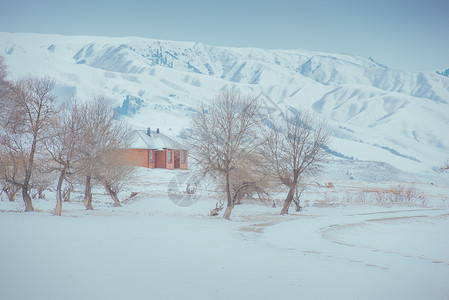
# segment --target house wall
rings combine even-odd
[[[155,168],[156,166],[156,158],[155,153],[156,155],[155,151],[156,152],[155,150],[147,149],[147,156],[148,164],[148,168]],[[151,158],[151,152],[152,154],[152,161]]]
[[[126,149],[121,152],[126,162],[133,166],[144,167],[148,168],[148,160],[147,149]]]
[[[172,149],[165,149],[166,155],[166,168],[169,169],[173,169],[175,168],[174,157],[175,151]],[[171,153],[171,161],[169,161],[169,157],[168,152],[170,151]]]
[[[180,152],[181,151],[177,150],[172,151],[174,152],[174,167],[175,169],[179,169],[180,167]]]
[[[181,160],[180,163],[180,169],[187,170],[188,168],[188,151],[186,150],[179,150],[184,152],[184,164]]]
[[[156,157],[155,164],[155,168],[166,168],[166,154],[165,150],[158,150],[156,151],[155,152],[155,159]]]
[[[125,150],[121,150],[121,154],[122,156],[128,164],[135,166],[149,168],[155,168],[156,163],[155,150],[145,149],[127,149]],[[153,161],[151,161],[151,152],[153,152]]]
[[[187,155],[188,151],[181,150],[166,149],[162,150],[140,149],[127,149],[125,150],[121,150],[121,154],[127,163],[134,166],[149,168],[181,169],[186,170],[188,169]],[[181,151],[184,151],[185,155],[184,163],[181,162]],[[171,163],[168,162],[168,151],[171,150]],[[153,154],[153,161],[151,161],[151,151]]]
[[[177,169],[181,169],[186,170],[187,168],[187,151],[183,150],[174,150],[174,168]],[[182,152],[184,152],[184,162],[182,162]]]

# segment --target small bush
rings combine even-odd
[[[424,194],[420,192],[416,189],[412,187],[407,187],[400,185],[398,185],[393,187],[385,189],[381,189],[365,190],[361,193],[366,194],[371,194],[371,197],[362,196],[358,197],[365,202],[371,198],[373,198],[376,203],[384,205],[398,204],[413,205],[425,206],[427,203],[427,201]]]

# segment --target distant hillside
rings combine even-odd
[[[238,48],[216,47],[200,43],[157,40],[132,37],[122,38],[0,33],[0,54],[4,54],[12,78],[30,74],[49,75],[57,80],[56,93],[64,99],[75,93],[85,102],[100,93],[110,98],[117,112],[125,116],[136,126],[158,128],[176,135],[189,125],[189,120],[199,102],[213,99],[220,90],[226,88],[239,89],[242,93],[257,96],[269,112],[301,107],[309,109],[328,120],[330,131],[334,137],[329,152],[340,158],[386,162],[399,169],[417,174],[433,176],[437,167],[449,157],[449,78],[433,73],[394,70],[380,64],[369,58],[350,54],[330,53],[305,50],[272,50],[252,48]]]
[[[449,77],[449,69],[444,70],[446,71],[437,71],[437,74],[444,76]]]

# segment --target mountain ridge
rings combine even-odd
[[[434,175],[434,169],[449,156],[449,103],[449,78],[434,73],[394,70],[382,65],[371,58],[349,54],[323,52],[307,50],[280,50],[252,48],[218,47],[201,43],[168,41],[130,37],[124,38],[0,33],[0,53],[5,56],[12,78],[30,74],[51,76],[57,79],[57,93],[63,97],[68,97],[75,93],[83,100],[100,93],[110,98],[114,107],[120,106],[127,98],[127,105],[133,106],[132,99],[139,99],[138,110],[134,110],[130,120],[138,126],[158,126],[176,134],[188,125],[188,120],[199,102],[214,98],[219,91],[226,88],[238,89],[245,94],[269,98],[270,109],[307,108],[327,119],[334,138],[332,149],[344,156],[364,160],[377,160],[387,162],[403,170]]]

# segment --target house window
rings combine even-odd
[[[181,163],[183,163],[184,165],[185,161],[185,153],[182,149],[181,152]]]
[[[168,150],[168,163],[171,163],[171,150]]]
[[[154,151],[150,150],[150,162],[153,162],[153,152]]]

